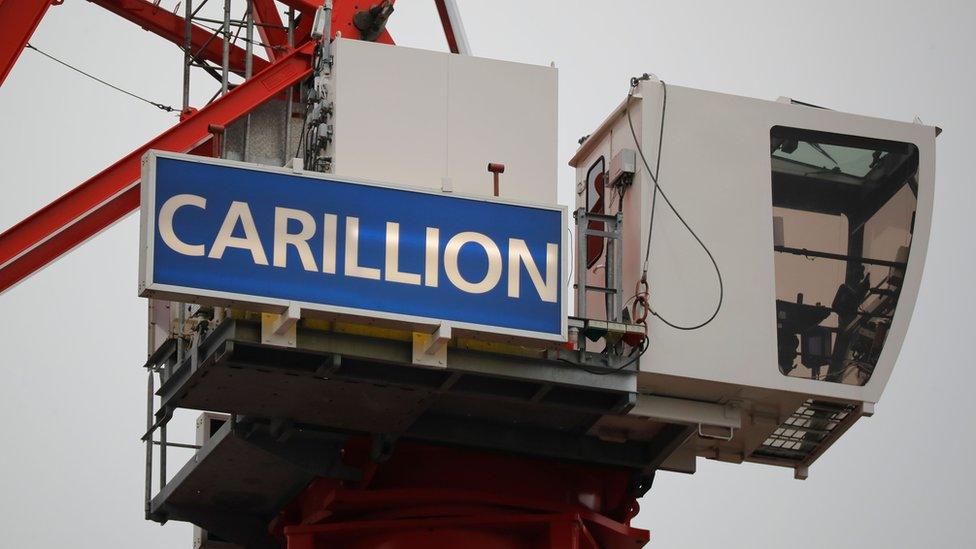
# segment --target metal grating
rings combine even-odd
[[[853,404],[842,404],[808,399],[755,450],[751,457],[778,460],[786,460],[796,462],[805,462],[816,456],[818,451],[842,433],[847,424],[855,420],[857,406]]]

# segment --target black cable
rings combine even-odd
[[[302,152],[302,146],[305,141],[306,137],[306,132],[308,112],[308,108],[306,107],[303,118],[303,125],[299,137],[297,148],[295,154],[293,158],[298,158],[299,152]],[[305,153],[302,157],[304,163],[305,157]]]
[[[660,165],[667,104],[667,84],[661,80],[663,98],[656,164],[656,170],[652,172],[641,146],[634,127],[629,107],[633,95],[640,81],[650,79],[649,75],[645,74],[641,77],[635,77],[631,79],[631,85],[625,105],[629,127],[638,152],[649,175],[654,184],[652,199],[649,230],[644,262],[644,271],[642,275],[642,280],[646,281],[646,273],[650,250],[657,196],[659,193],[667,205],[706,253],[712,263],[716,273],[719,287],[719,295],[715,311],[704,321],[694,326],[684,326],[676,324],[668,320],[648,305],[650,313],[661,320],[665,324],[675,329],[689,331],[699,329],[711,323],[717,316],[722,306],[724,299],[724,284],[720,269],[712,253],[709,249],[676,209],[659,184]]]
[[[660,168],[661,154],[663,143],[664,121],[667,105],[667,89],[666,84],[662,80],[662,119],[659,128],[658,153],[657,154],[655,171],[651,172],[645,157],[638,141],[633,125],[629,109],[629,105],[639,80],[636,77],[631,79],[631,87],[627,97],[626,111],[631,132],[646,168],[650,177],[654,183],[654,188],[652,196],[652,205],[649,223],[649,231],[648,238],[643,265],[643,276],[646,276],[646,272],[650,251],[651,236],[653,231],[654,218],[656,209],[656,201],[659,190],[658,175]]]
[[[52,56],[27,42],[26,47],[62,65],[83,75],[109,87],[153,106],[167,112],[177,112],[180,110],[170,106],[155,102],[118,87],[88,73]]]
[[[618,367],[610,370],[595,370],[588,367],[586,365],[562,358],[558,359],[561,361],[569,364],[577,368],[593,375],[609,375],[618,373],[640,359],[647,350],[649,346],[649,338],[645,337],[642,341],[637,356]],[[634,351],[632,351],[631,356],[633,355]]]

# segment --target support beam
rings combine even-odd
[[[170,12],[146,0],[88,0],[92,3],[102,7],[183,48],[184,42],[185,19]],[[199,59],[221,64],[223,56],[223,41],[211,31],[196,25],[191,25],[191,52]],[[232,45],[229,52],[229,62],[230,70],[239,75],[244,75],[246,52],[242,48]],[[268,61],[254,56],[253,61],[253,70],[257,72],[268,66]]]
[[[286,29],[276,6],[274,0],[252,0],[252,6],[254,18],[257,24],[258,33],[265,48],[266,54],[269,60],[274,60],[286,54],[288,47],[288,38]]]
[[[431,355],[435,355],[449,343],[452,337],[452,331],[450,325],[445,324],[441,324],[434,332],[430,334],[431,338],[428,345],[424,351],[425,354]]]
[[[468,43],[457,5],[456,0],[435,0],[436,7],[450,51],[453,53],[464,55],[471,55],[470,47]]]
[[[417,332],[413,333],[413,344],[412,351],[413,363],[417,365],[441,368],[447,367],[447,344],[451,341],[452,335],[452,331],[450,325],[446,324],[441,324],[431,333],[421,333]]]
[[[185,152],[198,146],[210,137],[208,127],[213,124],[226,126],[255,107],[303,79],[310,73],[310,56],[314,45],[308,44],[284,57],[222,97],[134,151],[108,168],[0,235],[0,293],[40,269],[137,208],[140,200],[139,182],[142,156],[150,149]]]
[[[634,407],[629,413],[629,416],[664,422],[694,426],[701,425],[734,429],[741,429],[741,409],[730,405],[704,402],[654,395],[640,394]]]
[[[261,335],[262,343],[269,345],[273,345],[285,347],[296,347],[297,341],[297,324],[301,317],[301,309],[296,303],[289,303],[288,307],[280,314],[268,313],[262,313],[261,330]]]
[[[0,294],[122,218],[139,206],[140,157],[150,149],[178,152],[197,150],[211,138],[207,127],[213,125],[226,126],[258,105],[298,82],[310,73],[310,57],[315,45],[307,40],[308,28],[303,32],[297,32],[295,39],[301,46],[272,63],[254,58],[254,70],[260,72],[223,97],[197,112],[182,114],[180,123],[34,214],[0,234]],[[89,0],[183,47],[184,26],[185,20],[145,0]],[[192,27],[191,44],[200,51],[199,58],[219,62],[222,58],[222,44],[206,29]],[[345,35],[354,38],[359,34],[352,23],[357,4],[342,2],[333,13],[333,31],[350,28],[356,31]],[[321,0],[280,0],[284,4],[303,12],[303,24],[309,25]],[[230,54],[231,70],[243,73],[245,50],[233,47]],[[20,8],[22,0],[0,0],[0,16]],[[389,32],[384,30],[376,41],[393,45]],[[360,9],[368,9],[381,0],[367,0],[358,4]],[[5,59],[0,56],[0,68],[4,68]],[[30,4],[39,10],[35,0]]]
[[[0,84],[1,86],[20,55],[49,6],[53,4],[60,5],[63,0],[0,0],[0,22],[2,22],[2,32],[0,32]]]
[[[301,312],[299,306],[294,303],[290,303],[286,310],[280,314],[273,326],[273,332],[277,335],[283,335],[294,326],[301,319]]]

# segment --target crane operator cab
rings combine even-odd
[[[609,287],[618,275],[621,300],[607,298],[607,292],[577,291],[577,313],[610,321],[631,322],[646,317],[649,344],[639,359],[638,390],[642,398],[678,398],[723,405],[741,415],[741,422],[713,437],[701,431],[687,440],[664,467],[692,472],[696,455],[733,462],[751,461],[796,468],[798,477],[856,418],[871,414],[892,371],[911,316],[919,286],[931,221],[937,127],[846,114],[786,99],[764,101],[670,85],[647,76],[633,79],[629,96],[581,145],[569,164],[577,170],[577,215],[593,215],[578,253],[586,255],[575,283],[588,289]],[[620,260],[609,240],[598,235],[612,216],[622,219]],[[648,426],[637,421],[605,421],[602,427],[634,433]],[[620,261],[620,275],[611,266]]]

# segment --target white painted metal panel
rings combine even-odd
[[[439,188],[446,168],[447,134],[447,56],[421,50],[343,39],[334,43],[335,122],[334,173],[340,176],[393,182],[407,186]]]
[[[557,69],[342,39],[334,44],[335,130],[335,175],[385,181],[411,186],[442,189],[445,177],[455,192],[469,195],[492,196],[492,175],[486,171],[488,162],[503,162],[507,168],[501,176],[501,198],[549,204],[556,204]]]
[[[557,69],[455,55],[450,57],[449,67],[448,140],[448,175],[452,178],[456,192],[479,195],[492,194],[492,177],[486,170],[488,162],[497,162],[506,165],[500,180],[500,197],[552,204],[556,204],[557,128]]]
[[[710,325],[695,331],[677,331],[650,317],[651,345],[642,360],[642,370],[750,386],[775,388],[783,377],[777,369],[769,149],[769,102],[669,86],[665,130],[659,181],[672,202],[712,252],[722,272],[725,291],[723,309]],[[714,309],[719,295],[716,273],[706,254],[662,200],[658,203],[648,275],[653,307],[673,323],[694,326],[708,317]],[[661,84],[647,83],[641,87],[645,128],[660,127]],[[643,150],[657,152],[658,131],[645,131]],[[646,230],[635,236],[646,242]]]

